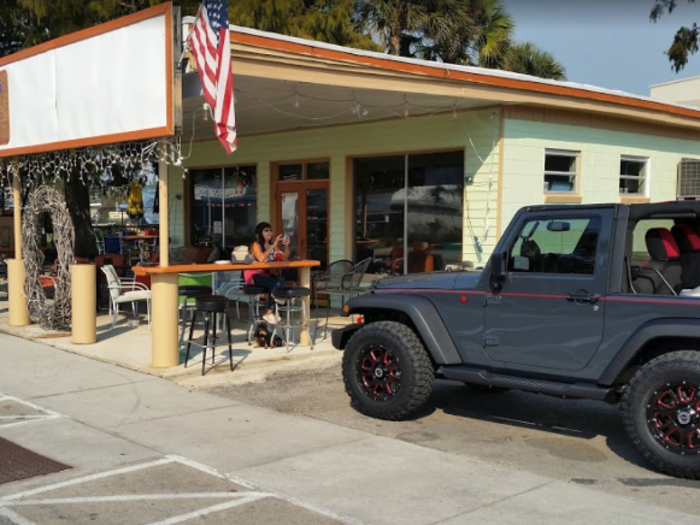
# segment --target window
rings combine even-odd
[[[462,245],[464,214],[464,150],[446,152],[354,159],[355,227],[355,260],[372,257],[374,262],[370,273],[386,272],[403,273],[404,268],[410,273],[445,269],[446,264],[454,264],[462,260]]]
[[[593,274],[600,228],[600,218],[553,219],[531,220],[525,224],[510,251],[509,258],[509,270],[515,272],[527,272],[569,274]]]
[[[278,167],[278,181],[282,182],[286,182],[306,180],[324,180],[329,178],[330,166],[326,160],[321,162],[315,162],[288,164],[280,164]]]
[[[577,191],[577,181],[579,160],[580,152],[559,150],[545,150],[545,157],[544,189],[545,193],[568,193]]]
[[[646,186],[648,158],[642,157],[622,156],[620,163],[619,194],[636,194],[646,195]]]
[[[253,235],[256,222],[257,207],[256,182],[256,166],[240,166],[223,168],[196,170],[190,170],[191,185],[190,190],[190,232],[191,244],[216,244],[224,248],[250,244]]]

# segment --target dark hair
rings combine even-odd
[[[271,227],[270,223],[266,222],[261,222],[257,224],[257,225],[254,231],[254,236],[253,241],[251,245],[257,242],[263,251],[264,252],[266,250],[265,241],[263,234],[263,230]]]

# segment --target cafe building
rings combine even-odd
[[[398,273],[445,269],[469,260],[477,266],[484,263],[511,217],[521,206],[546,203],[647,202],[696,196],[692,181],[678,180],[682,165],[700,158],[700,110],[582,84],[546,80],[512,73],[397,57],[232,26],[231,34],[238,149],[228,156],[214,135],[210,111],[204,104],[198,74],[188,66],[183,79],[183,169],[170,165],[170,224],[173,247],[218,245],[226,250],[250,242],[257,221],[270,221],[277,233],[291,233],[293,254],[327,263],[339,259],[361,260],[371,256],[370,273]],[[184,18],[185,32],[193,19]]]

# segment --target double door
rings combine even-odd
[[[304,182],[286,182],[278,185],[276,192],[277,214],[277,233],[287,233],[290,237],[290,256],[296,255],[303,259],[321,260],[321,267],[326,267],[328,260],[328,181],[306,181]]]

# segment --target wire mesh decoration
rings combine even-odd
[[[112,185],[118,172],[124,174],[129,180],[147,164],[161,162],[180,167],[183,161],[180,134],[176,136],[158,141],[131,142],[104,146],[65,150],[20,157],[14,160],[6,159],[0,160],[0,183],[7,183],[11,180],[14,162],[20,174],[23,185],[39,185],[43,183],[59,183],[64,176],[68,180],[77,176],[83,183],[92,187],[108,187]]]
[[[24,261],[26,278],[24,288],[30,319],[48,330],[68,330],[71,325],[71,283],[70,266],[74,260],[74,227],[63,195],[56,190],[45,186],[39,186],[29,197],[23,212],[22,239],[23,245],[22,253]],[[39,248],[38,242],[42,235],[42,222],[45,215],[49,215],[53,225],[53,231],[57,252],[58,261],[55,279],[55,287],[53,303],[49,304],[39,277],[43,274],[44,254]]]

